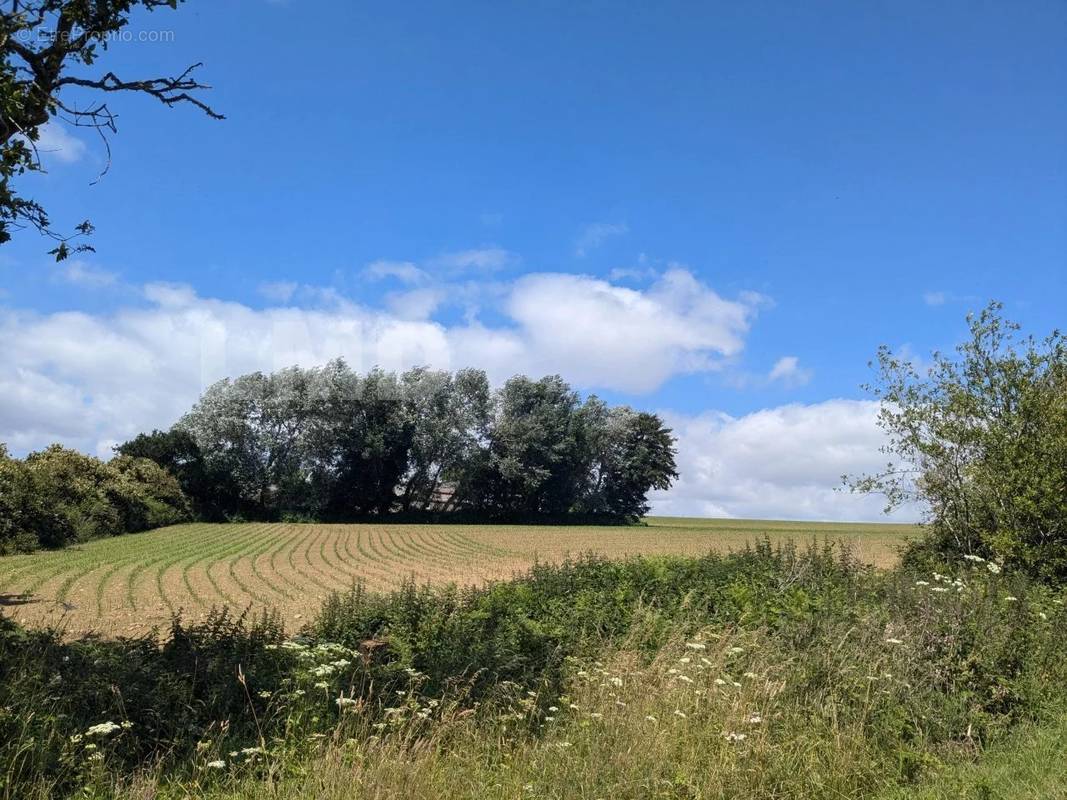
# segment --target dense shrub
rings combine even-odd
[[[189,518],[188,504],[176,480],[156,463],[145,459],[122,457],[106,462],[54,444],[43,451],[32,453],[23,460],[13,459],[0,447],[0,552],[28,551],[38,547],[53,548],[102,536],[121,534],[179,522]]]

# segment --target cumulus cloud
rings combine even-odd
[[[577,239],[575,246],[575,256],[584,257],[591,251],[599,247],[608,239],[626,234],[629,230],[628,225],[613,223],[592,223],[584,227]]]
[[[580,374],[584,384],[637,393],[651,392],[674,374],[716,370],[724,360],[740,353],[756,306],[750,303],[724,299],[685,270],[671,269],[645,292],[618,286],[599,279],[565,274],[533,274],[518,280],[506,305],[508,313],[519,325],[518,335],[539,371],[558,371],[565,375]]]
[[[864,521],[884,521],[882,498],[840,492],[841,475],[874,472],[884,466],[884,456],[878,449],[886,440],[876,424],[877,402],[835,399],[813,404],[793,404],[762,410],[736,418],[716,411],[693,416],[664,414],[678,439],[679,482],[668,492],[657,493],[652,497],[654,513],[693,516]],[[916,520],[919,511],[911,506],[893,515],[896,521]]]
[[[715,369],[741,351],[756,306],[746,300],[727,300],[683,270],[675,268],[646,290],[638,291],[588,277],[555,273],[533,274],[493,289],[493,325],[472,317],[447,325],[429,318],[443,298],[441,291],[416,289],[387,296],[385,310],[354,304],[332,291],[281,284],[263,288],[280,303],[287,303],[294,293],[311,307],[288,305],[256,310],[244,304],[203,297],[187,285],[158,283],[143,286],[143,304],[100,315],[75,312],[44,314],[0,309],[0,375],[0,439],[20,450],[59,440],[92,452],[143,430],[172,424],[213,380],[257,370],[269,371],[294,364],[310,366],[343,356],[357,371],[379,366],[397,370],[424,364],[442,368],[482,366],[497,383],[516,373],[559,373],[579,387],[638,393],[653,391],[675,374]]]

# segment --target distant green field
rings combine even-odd
[[[133,535],[98,540],[64,550],[0,558],[0,609],[30,624],[61,624],[73,632],[93,630],[105,633],[135,632],[166,623],[177,610],[195,618],[217,605],[278,609],[286,618],[299,621],[314,613],[326,596],[359,580],[373,588],[387,589],[410,577],[422,582],[474,584],[514,575],[537,561],[552,561],[589,551],[611,557],[641,554],[699,554],[736,549],[765,536],[775,542],[835,541],[847,543],[858,558],[882,567],[894,562],[898,546],[918,529],[910,525],[676,518],[657,517],[632,527],[488,525],[404,525],[382,524],[334,525],[271,523],[181,525]]]

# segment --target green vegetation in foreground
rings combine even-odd
[[[985,752],[978,761],[956,764],[926,779],[920,786],[889,791],[878,800],[999,800],[1064,800],[1067,796],[1067,714],[1044,725],[1029,726]]]
[[[879,798],[896,789],[918,789],[1029,726],[1061,718],[1067,708],[1066,593],[979,560],[961,559],[936,571],[874,570],[831,548],[803,551],[766,544],[728,556],[597,559],[538,566],[521,578],[475,589],[407,585],[388,595],[357,590],[333,597],[297,637],[289,637],[271,618],[249,621],[218,615],[206,624],[176,627],[162,639],[64,641],[48,632],[0,626],[0,798],[413,798],[735,798]]]

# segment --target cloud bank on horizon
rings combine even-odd
[[[504,282],[463,281],[454,276],[435,285],[429,272],[409,262],[379,261],[364,270],[373,279],[392,279],[403,288],[385,296],[384,308],[354,303],[333,291],[291,283],[261,287],[266,308],[199,295],[191,286],[155,283],[130,288],[132,300],[108,312],[0,310],[0,337],[6,344],[0,356],[0,437],[14,452],[25,452],[58,441],[107,458],[114,445],[140,432],[172,425],[213,381],[249,372],[319,364],[340,356],[360,372],[377,366],[398,371],[419,364],[440,368],[481,367],[497,385],[517,372],[535,376],[557,372],[581,390],[620,392],[638,406],[655,408],[654,393],[674,377],[733,369],[766,298],[748,291],[727,299],[683,268],[673,264],[641,290],[602,279],[561,272],[528,273]],[[681,479],[672,490],[654,496],[655,512],[679,515],[848,519],[879,519],[878,501],[839,493],[840,475],[876,469],[882,440],[875,423],[876,405],[867,401],[829,400],[820,403],[787,405],[733,417],[713,409],[693,415],[660,408],[678,436]],[[56,275],[87,289],[113,288],[118,276],[76,261]],[[797,383],[811,377],[794,356],[781,356],[766,379]],[[489,270],[505,256],[477,257],[472,251],[450,259],[451,266]],[[462,306],[463,314],[448,324],[433,317],[450,305]],[[431,299],[411,300],[415,292],[431,293]]]

